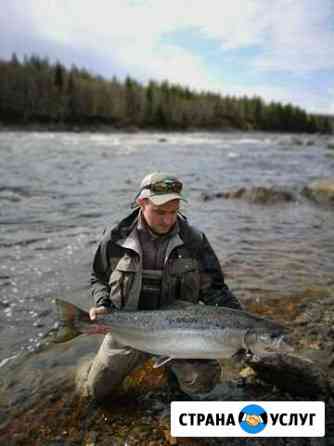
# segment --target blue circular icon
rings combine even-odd
[[[265,410],[261,406],[254,404],[246,406],[240,411],[239,418],[239,423],[242,429],[246,432],[252,434],[256,434],[262,431],[266,427],[268,419],[268,416]]]

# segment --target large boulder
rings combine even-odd
[[[207,201],[218,198],[231,199],[242,199],[248,202],[257,204],[266,205],[266,204],[271,205],[282,203],[295,201],[296,198],[293,192],[289,190],[277,187],[264,187],[261,186],[257,187],[253,187],[249,189],[242,187],[238,189],[224,192],[219,192],[212,194],[204,192],[202,193],[201,197],[203,201]]]
[[[318,203],[323,204],[329,204],[334,205],[334,178],[329,178],[327,179],[323,179],[315,181],[308,185],[309,186],[304,187],[303,192],[306,197]]]

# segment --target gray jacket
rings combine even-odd
[[[223,274],[217,258],[205,235],[188,224],[186,217],[178,215],[179,232],[170,238],[165,257],[162,278],[160,306],[171,304],[176,298],[196,303],[200,301],[206,304],[241,308],[239,302],[224,282]],[[91,292],[97,306],[116,308],[137,309],[140,296],[142,281],[142,249],[137,235],[138,209],[128,216],[110,231],[106,231],[98,247],[94,258],[91,279]]]

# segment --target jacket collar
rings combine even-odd
[[[127,237],[117,240],[116,243],[117,244],[122,247],[134,251],[138,254],[141,259],[142,257],[142,250],[138,236],[137,229],[136,225]]]

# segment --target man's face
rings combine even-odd
[[[149,199],[142,199],[140,203],[144,217],[146,222],[153,231],[158,234],[167,234],[171,230],[175,223],[177,218],[177,213],[179,209],[179,204],[180,200],[176,199],[159,206],[154,205]]]

